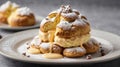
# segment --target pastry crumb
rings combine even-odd
[[[87,60],[92,59],[92,55],[87,55],[86,58]]]
[[[28,50],[30,47],[27,47]]]
[[[30,57],[30,55],[26,56],[29,57]]]
[[[2,37],[2,35],[0,35],[0,40]]]
[[[26,56],[26,55],[25,51],[24,53],[21,54],[25,56]]]
[[[29,42],[27,42],[26,45],[29,45]]]
[[[105,54],[104,50],[102,49],[100,50],[101,56],[104,56]]]

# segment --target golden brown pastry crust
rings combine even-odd
[[[70,28],[72,29],[66,30],[62,29],[64,28],[57,27],[56,32],[56,36],[58,36],[62,38],[67,38],[65,39],[70,38],[75,36],[86,35],[84,34],[89,34],[90,30],[90,26],[89,23],[85,23],[87,24],[79,26],[74,25]]]
[[[54,11],[48,14],[49,19],[50,18],[52,18],[57,17],[55,16],[59,13],[56,11]]]
[[[8,15],[6,13],[0,12],[0,22],[2,23],[6,23],[7,25],[7,21]]]
[[[85,44],[83,45],[86,50],[87,53],[94,53],[98,51],[99,49],[99,48],[98,44],[93,44],[95,45],[91,46],[89,44]]]
[[[54,25],[53,25],[53,21],[50,20],[49,18],[46,18],[42,20],[42,22],[41,23],[44,23],[43,25],[42,24],[40,25],[40,31],[45,32],[45,33],[48,32],[49,30],[53,29]],[[44,22],[45,22],[45,23]]]
[[[72,25],[70,29],[66,30],[64,30],[64,27],[61,27],[57,26],[56,29],[56,36],[58,36],[64,38],[70,38],[70,37],[82,35],[87,34],[90,32],[90,26],[89,22],[88,22],[86,17],[82,15],[79,15],[79,17],[74,16],[76,17],[73,16],[73,17],[66,16],[66,18],[65,16],[64,19],[68,19],[68,17],[71,21],[72,19],[71,18],[75,19],[74,20],[74,22],[69,22],[69,19],[68,21],[64,21],[62,16],[62,14],[61,17],[62,17],[61,19],[62,20],[63,20],[63,21],[63,22],[67,22],[72,24],[72,23],[77,22],[80,24],[78,25],[74,24]],[[47,19],[43,19],[47,21],[43,21],[44,23],[44,25],[41,25],[40,28],[41,31],[46,32],[53,28],[54,26],[54,22],[50,20],[51,18],[55,17],[57,13],[55,12],[53,12],[49,14],[48,17],[50,17],[46,20]],[[61,22],[62,21],[59,22],[60,24]]]
[[[60,53],[60,55],[63,51],[63,48],[61,47],[57,44],[53,44],[52,49],[52,53]]]
[[[63,55],[67,57],[74,57],[72,58],[76,57],[80,57],[86,54],[86,52],[84,48],[80,47],[74,47],[72,48],[65,48],[63,52]]]
[[[10,15],[9,19],[8,17],[8,22],[11,27],[15,27],[24,26],[31,26],[35,24],[36,23],[34,15],[31,13],[30,15],[26,15],[20,16],[22,15],[17,15],[16,13],[12,13],[12,15]]]
[[[94,40],[89,40],[88,42],[83,44],[83,46],[86,50],[87,53],[94,53],[98,51],[100,47],[99,46],[99,42],[98,44],[96,40],[92,41]],[[90,43],[90,41],[91,41],[91,42]]]
[[[57,53],[61,54],[63,52],[63,48],[57,45],[58,44],[53,44],[52,47],[51,51],[53,51],[51,53]],[[40,50],[43,54],[46,53],[50,53],[50,52],[51,45],[49,44],[48,43],[49,47],[48,45],[45,49],[43,45],[41,47],[40,45]]]

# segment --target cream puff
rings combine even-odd
[[[43,53],[49,53],[49,52],[62,54],[63,50],[64,49],[57,44],[55,43],[46,43],[41,41],[39,37],[40,36],[38,36],[34,37],[34,39],[29,43],[31,44],[27,44],[27,47],[26,45],[28,53],[34,54]]]
[[[63,50],[64,49],[56,44],[45,43],[41,43],[40,47],[40,51],[43,53],[51,53],[49,52],[53,53],[57,53],[61,54]]]
[[[10,15],[8,19],[8,24],[12,27],[26,26],[31,26],[35,24],[36,23],[34,14],[33,13],[28,7],[23,7],[18,9]]]
[[[76,13],[73,11],[72,10],[70,7],[67,7],[63,8],[64,13],[68,14],[66,15],[65,16],[67,16],[67,19],[66,17],[63,17],[64,15],[62,15],[62,13],[61,14],[62,16],[63,18],[61,18],[61,21],[57,24],[56,28],[55,37],[54,41],[58,43],[59,44],[61,45],[59,46],[66,47],[75,47],[81,45],[89,40],[90,36],[90,32],[89,34],[90,30],[90,26],[89,22],[85,19],[83,17],[80,13],[80,15]],[[71,21],[70,19],[73,18],[75,19]],[[69,14],[73,14],[74,15],[69,15]]]
[[[80,57],[85,55],[86,53],[86,52],[85,48],[81,47],[73,47],[71,48],[65,48],[63,52],[63,55],[67,57]]]
[[[38,46],[42,43],[41,42],[39,38],[39,36],[35,36],[32,41],[28,44],[29,43],[26,44],[27,50],[27,52],[33,54],[37,54],[41,53],[40,48],[40,46]]]
[[[100,45],[98,41],[93,38],[90,38],[88,42],[84,43],[83,46],[86,50],[87,53],[94,53],[98,51],[99,49],[99,45]]]

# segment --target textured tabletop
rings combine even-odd
[[[30,7],[35,14],[45,17],[49,12],[56,9],[60,7],[60,5],[65,4],[69,4],[73,7],[72,8],[78,9],[83,15],[87,16],[87,17],[90,22],[91,26],[93,29],[97,29],[101,30],[106,31],[117,34],[118,35],[120,35],[120,6],[119,8],[120,4],[120,0],[10,0],[17,3],[21,5],[21,6],[25,6]],[[49,65],[41,65],[29,63],[22,62],[9,59],[4,57],[0,55],[0,67],[34,67],[47,66]],[[107,67],[111,67],[115,66],[116,67],[120,67],[120,58],[118,59],[116,59],[112,61],[101,63],[86,65],[77,65],[75,66],[87,67],[102,67],[100,66]],[[0,35],[2,35],[4,37],[10,34],[12,34],[16,32],[16,31],[0,30]],[[5,2],[7,1],[5,0],[0,0],[0,5]],[[75,65],[72,65],[70,66],[74,66]],[[50,66],[53,67],[53,65]],[[61,66],[60,64],[59,66]]]

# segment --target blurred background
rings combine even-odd
[[[26,6],[32,9],[33,12],[37,15],[45,17],[49,14],[48,13],[54,10],[59,8],[62,5],[68,5],[68,4],[72,6],[72,8],[74,8],[80,11],[80,13],[81,13],[87,17],[91,24],[92,29],[93,28],[102,30],[112,32],[117,34],[120,35],[119,28],[120,30],[120,6],[119,8],[120,4],[120,0],[11,0],[9,1],[15,2],[21,5],[22,6]],[[0,0],[0,4],[4,3],[8,0]]]
[[[87,17],[91,24],[92,29],[93,28],[102,30],[112,32],[117,34],[120,35],[119,28],[120,30],[120,6],[119,8],[120,4],[120,0],[11,0],[9,1],[15,2],[21,5],[22,6],[26,6],[32,9],[33,12],[37,15],[45,17],[49,14],[48,13],[54,10],[59,8],[62,5],[68,5],[68,4],[72,6],[72,8],[74,8],[80,11],[80,13],[81,13]],[[3,2],[4,3],[8,0],[0,0],[0,6]]]
[[[57,9],[62,5],[68,5],[68,4],[72,6],[72,8],[79,10],[80,12],[81,13],[87,17],[90,22],[92,28],[101,30],[110,32],[114,33],[118,35],[120,35],[120,0],[11,0],[9,1],[15,2],[22,6],[26,6],[32,9],[33,12],[37,15],[45,17],[49,14],[48,13],[56,9]],[[32,64],[27,63],[19,62],[4,58],[0,58],[0,60],[2,60],[4,61],[0,61],[0,65],[1,64],[3,65],[1,66],[0,67],[24,67],[28,66],[30,67],[34,67],[34,65]],[[100,67],[102,66],[107,67],[111,67],[115,66],[116,67],[120,67],[120,59],[112,61],[102,64],[95,64],[95,66]],[[11,31],[7,32],[9,31],[0,30],[0,34],[5,35],[13,31]],[[0,6],[3,2],[4,3],[8,0],[0,0]],[[38,66],[40,65],[36,66],[36,67],[40,67]]]

